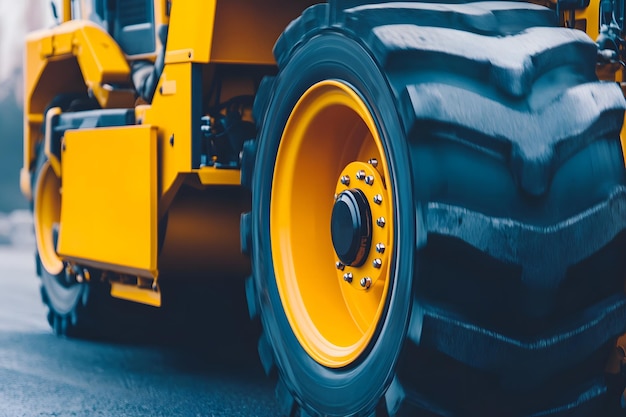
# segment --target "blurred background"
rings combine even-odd
[[[19,172],[22,165],[22,143],[23,121],[22,115],[23,101],[23,49],[25,35],[31,31],[52,26],[54,22],[51,0],[0,0],[0,243],[20,243],[15,241],[30,240],[30,215],[27,202],[21,194],[19,187]]]

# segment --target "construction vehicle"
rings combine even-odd
[[[63,0],[57,26],[29,35],[26,46],[24,162],[20,187],[33,204],[38,269],[50,324],[58,334],[79,336],[102,329],[115,310],[95,301],[96,295],[159,307],[166,303],[168,282],[207,283],[219,275],[243,283],[251,317],[262,325],[259,354],[265,370],[278,374],[277,396],[284,416],[600,416],[618,412],[625,385],[619,336],[626,333],[626,179],[621,132],[626,105],[621,89],[625,5],[617,0],[566,0],[540,5],[522,2],[439,3],[337,0],[318,2],[307,0]]]

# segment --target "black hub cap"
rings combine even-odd
[[[366,197],[360,190],[355,189],[351,189],[340,193],[333,207],[331,222],[331,233],[334,249],[340,260],[344,265],[358,266],[362,265],[366,260],[369,250],[371,239],[372,215]]]

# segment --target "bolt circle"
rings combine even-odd
[[[383,227],[385,226],[386,222],[385,218],[383,217],[379,217],[376,221],[377,225],[382,228]]]
[[[345,273],[343,276],[344,281],[348,283],[352,283],[353,279],[353,274],[351,273]]]
[[[350,177],[347,175],[343,175],[340,180],[343,185],[348,186],[350,183]]]
[[[333,208],[337,205],[346,205],[346,207],[337,207],[337,219],[338,223],[335,228],[337,233],[337,248],[333,242],[335,269],[340,287],[345,299],[355,303],[360,297],[369,297],[376,293],[384,283],[388,276],[391,262],[389,258],[392,245],[391,237],[393,222],[388,220],[392,213],[392,204],[385,180],[380,171],[369,162],[353,161],[345,167],[337,178],[335,192],[337,196]],[[357,257],[362,261],[347,262],[352,251],[342,252],[342,238],[351,241],[354,236],[350,231],[355,229],[347,228],[348,234],[340,233],[341,226],[352,222],[338,221],[344,217],[341,212],[346,208],[350,208],[350,213],[355,213],[361,204],[352,204],[353,197],[365,205],[370,213],[371,229],[366,247],[367,255]],[[362,278],[370,278],[363,281],[365,285],[346,285],[348,272],[360,284]],[[352,180],[350,186],[345,185],[344,177],[348,177]],[[332,217],[331,213],[331,241],[333,237]],[[343,265],[343,269],[338,269],[337,261]],[[376,220],[382,218],[382,226],[378,224]],[[364,200],[358,199],[356,194],[362,195]],[[353,180],[360,176],[362,180]],[[372,183],[366,186],[368,182]]]
[[[374,181],[374,177],[372,176],[367,176],[365,179],[366,184],[371,185],[369,186],[373,185]]]

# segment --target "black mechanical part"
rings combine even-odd
[[[242,119],[244,109],[252,107],[253,96],[238,96],[210,109],[209,115],[201,118],[201,128],[203,136],[201,159],[201,164],[207,166],[215,166],[219,168],[238,168],[240,164],[240,154],[246,141],[256,137],[256,129],[254,123]]]
[[[624,43],[623,39],[624,29],[624,12],[623,7],[618,7],[618,4],[613,0],[602,0],[600,4],[600,33],[596,41],[598,48],[598,61],[602,64],[619,63],[624,67]]]
[[[371,242],[372,216],[367,199],[363,192],[357,189],[350,189],[339,194],[334,204],[331,219],[331,237],[335,251],[341,262],[345,265],[353,266],[357,267],[363,265],[368,255]]]

